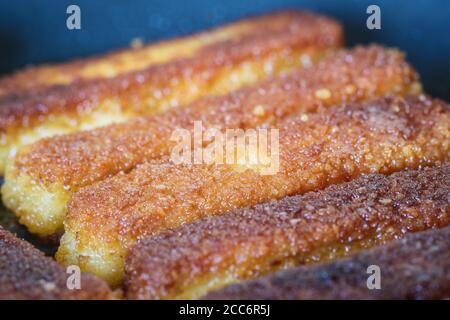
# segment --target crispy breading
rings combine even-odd
[[[191,35],[144,45],[142,44],[126,49],[117,50],[107,54],[51,65],[41,65],[20,70],[11,75],[0,78],[0,96],[20,96],[26,93],[33,93],[55,85],[66,85],[84,80],[111,78],[124,73],[140,70],[152,65],[165,63],[175,59],[191,57],[206,46],[216,45],[221,42],[229,41],[233,42],[241,38],[250,39],[254,36],[260,37],[263,33],[284,32],[291,28],[307,27],[309,33],[316,33],[311,39],[318,36],[317,32],[322,33],[320,36],[329,38],[320,40],[324,45],[327,40],[331,44],[338,44],[342,39],[342,32],[337,22],[325,17],[306,12],[292,11],[282,11],[278,12],[244,19],[206,31]],[[327,30],[316,30],[308,29],[320,26]],[[306,24],[298,19],[307,20]]]
[[[175,128],[192,129],[195,121],[201,121],[204,128],[218,127],[222,129],[239,128],[245,129],[261,126],[275,125],[284,118],[304,112],[314,112],[317,108],[330,106],[344,102],[365,100],[388,94],[420,93],[420,89],[415,72],[404,60],[400,51],[375,46],[341,51],[320,61],[316,66],[294,72],[286,76],[265,81],[220,97],[202,99],[190,105],[170,110],[163,114],[135,120],[90,131],[44,139],[23,149],[7,168],[2,193],[4,203],[20,217],[20,221],[32,231],[41,235],[48,235],[61,230],[67,202],[71,194],[81,188],[121,172],[128,172],[140,163],[168,155],[176,142],[169,140]],[[330,97],[323,97],[324,92],[330,92]]]
[[[82,269],[98,275],[115,285],[122,280],[124,259],[128,251],[136,241],[165,230],[209,216],[222,214],[234,209],[249,206],[290,195],[304,193],[355,178],[364,173],[389,173],[407,168],[434,164],[449,159],[449,139],[450,107],[444,102],[421,96],[408,98],[392,97],[369,102],[338,106],[334,108],[321,108],[314,113],[306,113],[279,125],[279,169],[276,173],[267,175],[261,174],[258,167],[249,167],[232,164],[176,164],[164,159],[143,164],[127,174],[121,174],[80,190],[73,194],[69,203],[64,225],[65,230],[56,258],[63,263],[80,265]]]
[[[279,299],[285,300],[300,299],[397,299],[441,299],[450,297],[450,227],[436,230],[430,230],[406,236],[405,238],[366,252],[361,252],[350,258],[323,265],[302,267],[291,270],[279,272],[261,279],[232,285],[207,295],[204,299],[272,300]],[[370,266],[380,267],[380,288],[369,290],[367,285],[368,279],[374,272]]]
[[[70,274],[66,273],[66,268],[64,268],[35,248],[29,243],[19,239],[9,232],[4,229],[0,225],[0,299],[111,299],[119,297],[113,293],[105,282],[89,274],[81,274],[80,283],[80,289],[69,289],[67,285]]]
[[[347,183],[331,186],[321,191],[311,192],[301,196],[290,197],[249,208],[234,211],[221,216],[209,217],[150,238],[143,241],[133,248],[127,260],[126,269],[126,292],[129,298],[150,299],[198,298],[208,291],[235,282],[254,278],[278,270],[307,263],[316,263],[347,255],[353,251],[383,243],[411,232],[447,225],[450,221],[450,206],[448,196],[450,184],[450,164],[421,171],[407,170],[387,176],[379,174],[366,175]]]
[[[188,103],[199,97],[211,94],[223,94],[246,84],[253,83],[268,76],[286,73],[294,68],[314,63],[323,54],[342,45],[342,27],[334,20],[307,12],[292,11],[275,13],[244,21],[198,35],[149,46],[136,50],[130,50],[60,66],[32,69],[3,80],[0,84],[6,93],[0,99],[0,175],[4,172],[5,163],[9,155],[15,153],[17,148],[47,136],[83,130],[129,119],[138,115],[159,113],[176,106]],[[16,86],[23,91],[8,95],[9,91]]]

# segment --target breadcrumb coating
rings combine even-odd
[[[418,300],[429,299],[442,299],[450,297],[450,252],[449,248],[450,236],[450,227],[436,230],[430,230],[407,236],[405,238],[369,251],[359,253],[350,258],[324,265],[303,267],[274,274],[261,279],[232,285],[207,295],[205,299],[271,300],[314,299],[414,299]],[[380,282],[381,288],[369,290],[367,286],[368,277],[373,273],[367,273],[369,266],[376,266],[380,268]]]
[[[347,255],[352,251],[385,243],[409,233],[450,224],[449,188],[450,184],[450,164],[421,171],[407,170],[387,176],[379,174],[366,175],[347,183],[331,186],[321,191],[311,192],[301,196],[289,197],[250,208],[234,211],[220,216],[210,217],[146,239],[134,247],[126,262],[126,292],[129,299],[153,299],[198,298],[210,290],[235,282],[254,278],[278,270],[307,263],[316,263]],[[267,295],[278,292],[267,290]],[[364,271],[363,277],[368,277]]]
[[[5,79],[0,84],[7,92],[13,87],[23,88],[26,92],[7,94],[0,98],[0,174],[3,174],[7,158],[15,153],[19,147],[49,136],[94,128],[112,123],[122,122],[136,116],[160,113],[170,108],[189,103],[202,96],[227,93],[246,84],[253,83],[268,76],[286,73],[295,68],[314,63],[320,56],[342,45],[342,27],[334,20],[307,12],[285,11],[247,20],[198,35],[161,44],[151,45],[142,49],[125,51],[66,65],[33,69]],[[37,77],[36,85],[28,85]]]
[[[0,299],[42,299],[46,300],[51,299],[113,299],[119,297],[113,293],[105,282],[89,274],[81,274],[80,289],[69,290],[67,284],[69,275],[64,268],[35,248],[29,243],[17,238],[11,233],[0,227]]]
[[[44,139],[23,149],[7,167],[2,194],[5,205],[17,214],[23,223],[33,232],[43,235],[48,235],[62,230],[67,201],[72,193],[81,188],[121,172],[128,172],[141,163],[168,155],[176,143],[170,139],[175,127],[192,130],[195,121],[201,121],[204,129],[215,127],[221,130],[233,128],[250,128],[276,125],[280,121],[292,115],[313,112],[318,108],[331,106],[345,102],[363,101],[387,94],[420,93],[416,74],[398,51],[377,46],[370,46],[341,51],[322,60],[315,66],[297,71],[283,77],[267,80],[259,84],[236,91],[221,97],[205,98],[185,107],[176,108],[159,115],[139,119],[90,131]],[[329,92],[331,96],[324,96],[324,92]]]
[[[199,33],[154,43],[133,45],[129,48],[118,50],[105,54],[58,64],[34,66],[20,70],[10,75],[0,78],[0,98],[9,99],[28,93],[30,95],[56,85],[66,85],[84,80],[111,78],[121,74],[140,70],[151,65],[165,63],[178,58],[191,57],[206,46],[213,46],[218,43],[228,41],[232,42],[242,38],[248,39],[269,32],[283,32],[290,28],[298,28],[307,24],[319,25],[326,30],[307,30],[311,32],[322,32],[324,39],[320,41],[334,43],[338,36],[342,38],[342,32],[337,22],[329,18],[309,12],[292,11],[282,11],[244,19]],[[300,19],[307,20],[306,22],[300,21]]]
[[[449,159],[449,141],[450,107],[444,102],[422,96],[405,98],[400,97],[382,98],[375,101],[355,104],[349,104],[321,110],[291,119],[279,126],[279,171],[271,175],[264,175],[251,168],[243,168],[225,164],[175,164],[164,159],[143,164],[127,174],[121,174],[80,190],[72,195],[65,220],[65,230],[56,259],[66,264],[77,264],[84,270],[97,274],[112,284],[117,284],[122,280],[124,260],[129,249],[138,241],[165,230],[209,216],[223,214],[228,211],[257,204],[295,194],[300,194],[350,180],[366,173],[390,173],[404,169],[436,164]]]

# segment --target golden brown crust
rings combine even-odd
[[[30,244],[17,238],[12,234],[0,227],[0,299],[110,299],[115,297],[106,283],[92,275],[82,274],[81,279],[81,290],[69,290],[67,287],[68,274],[64,268],[35,248]]]
[[[312,112],[318,107],[334,105],[344,102],[365,100],[387,94],[397,94],[402,95],[412,91],[417,84],[417,78],[414,70],[405,62],[401,53],[376,46],[365,48],[360,47],[352,50],[343,50],[323,60],[316,66],[298,71],[288,76],[275,79],[270,79],[260,84],[233,92],[223,97],[205,98],[185,107],[170,110],[163,114],[94,130],[42,140],[26,149],[14,160],[19,175],[26,174],[33,180],[39,180],[45,185],[57,182],[69,187],[73,191],[121,171],[128,171],[140,163],[168,154],[175,143],[169,140],[174,128],[192,128],[194,121],[201,121],[206,128],[216,127],[225,128],[251,128],[264,125],[276,125],[278,121],[296,113],[305,112]],[[317,98],[315,92],[326,89],[333,94],[326,99]],[[256,115],[254,111],[259,106],[263,107],[262,112]]]
[[[354,178],[364,173],[389,173],[409,167],[413,168],[423,165],[429,165],[448,159],[449,106],[441,101],[422,96],[406,98],[385,98],[375,101],[320,110],[286,122],[279,130],[280,167],[278,173],[271,175],[262,175],[254,170],[239,170],[233,165],[177,165],[164,160],[145,163],[128,174],[118,175],[74,193],[69,204],[65,224],[65,231],[57,257],[61,262],[78,264],[84,269],[100,275],[112,282],[119,281],[122,274],[123,257],[135,241],[156,233],[208,216],[221,214],[234,209],[249,206],[289,195],[318,189]]]
[[[315,62],[328,52],[333,51],[342,44],[342,30],[340,25],[331,19],[305,12],[293,12],[278,13],[244,21],[213,31],[179,40],[150,46],[142,52],[128,51],[116,56],[96,60],[86,65],[88,78],[77,78],[67,84],[38,87],[25,93],[8,95],[0,98],[0,174],[4,173],[7,160],[21,147],[46,137],[85,130],[125,121],[133,117],[164,112],[168,109],[189,103],[203,96],[225,94],[242,86],[256,82],[269,76],[279,75]],[[59,68],[49,76],[59,77]],[[72,77],[62,71],[61,77]],[[123,60],[123,64],[116,63],[116,59]],[[37,74],[42,75],[38,69]]]
[[[297,71],[287,76],[268,80],[221,97],[205,98],[185,107],[172,109],[162,114],[90,131],[44,139],[23,149],[7,169],[2,194],[4,204],[18,215],[23,223],[33,232],[43,235],[51,234],[61,230],[67,202],[71,194],[80,188],[122,172],[128,172],[140,163],[169,154],[176,142],[169,139],[175,128],[182,128],[192,131],[195,121],[201,121],[204,129],[215,127],[222,129],[240,128],[245,129],[260,126],[275,125],[284,118],[304,112],[313,112],[318,108],[330,106],[344,102],[362,101],[387,94],[405,94],[419,89],[415,71],[404,61],[402,54],[395,50],[374,46],[366,48],[360,47],[350,50],[343,50],[322,60],[315,66]],[[330,92],[329,96],[321,99],[316,93]],[[49,198],[55,201],[45,203]]]
[[[261,43],[261,35],[269,34],[268,39],[275,32],[284,32],[291,28],[308,27],[303,31],[310,33],[321,34],[320,38],[315,39],[319,45],[334,45],[342,41],[342,31],[334,20],[307,12],[291,11],[281,11],[273,13],[245,19],[218,27],[204,32],[126,49],[117,50],[106,54],[59,64],[31,67],[18,71],[11,75],[0,78],[0,99],[9,100],[20,99],[23,95],[32,96],[52,86],[65,85],[88,80],[110,78],[128,72],[136,71],[152,64],[161,63],[181,57],[188,56],[186,52],[191,54],[199,49],[206,51],[210,50],[218,43],[228,41],[234,44],[243,38],[247,41]],[[319,27],[325,28],[325,30],[311,29]]]
[[[232,285],[207,295],[205,299],[269,300],[282,299],[414,299],[442,299],[450,297],[450,226],[442,229],[425,231],[406,236],[405,238],[366,252],[359,253],[351,258],[320,266],[302,267],[268,276],[264,278],[239,284]],[[367,286],[367,280],[373,271],[367,274],[368,266],[379,266],[381,276],[381,289],[369,290]]]
[[[119,99],[121,110],[138,114],[144,114],[152,111],[143,101],[151,96],[153,91],[170,91],[174,83],[186,80],[205,85],[224,66],[235,66],[242,62],[277,53],[289,57],[289,51],[311,48],[319,50],[340,46],[342,42],[342,34],[341,27],[331,19],[305,12],[283,12],[256,19],[247,31],[237,35],[236,39],[231,37],[225,40],[199,47],[194,56],[180,59],[175,58],[166,63],[151,65],[143,69],[116,75],[111,78],[81,79],[74,70],[78,70],[80,62],[60,68],[67,68],[72,82],[65,86],[52,86],[47,89],[28,89],[26,94],[12,98],[4,97],[0,103],[0,130],[4,131],[10,128],[39,121],[39,117],[62,113],[74,113],[93,108],[103,99]],[[114,55],[105,59],[115,60]],[[39,69],[34,75],[39,78]],[[17,84],[13,76],[11,83]],[[209,90],[198,90],[205,93]]]
[[[322,191],[308,193],[302,196],[295,196],[214,217],[210,217],[145,240],[133,248],[128,258],[126,266],[126,284],[128,299],[154,299],[182,297],[194,298],[203,293],[208,283],[212,283],[210,289],[241,280],[254,278],[272,271],[309,262],[317,262],[348,254],[344,246],[351,248],[353,243],[364,241],[367,247],[400,237],[408,233],[446,225],[450,223],[450,206],[448,196],[450,185],[450,164],[421,171],[408,170],[388,176],[377,174],[363,176],[348,183],[331,186]],[[340,245],[339,252],[332,252]]]

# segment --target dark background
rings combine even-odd
[[[396,46],[407,52],[407,57],[418,70],[429,93],[450,100],[450,0],[418,0],[414,1],[394,0],[340,0],[334,1],[324,0],[184,0],[147,1],[143,0],[18,0],[12,1],[0,0],[0,73],[7,73],[25,65],[64,60],[76,57],[81,57],[128,45],[131,39],[138,37],[148,41],[171,37],[200,30],[242,17],[283,8],[306,8],[330,15],[343,22],[347,36],[347,45],[376,42],[391,46]],[[78,4],[81,9],[81,30],[67,30],[66,25],[66,7],[71,4]],[[381,30],[367,30],[366,25],[366,7],[372,3],[381,7]]]

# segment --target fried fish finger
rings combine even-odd
[[[66,85],[85,80],[111,78],[121,74],[140,70],[152,65],[170,62],[175,59],[191,57],[204,47],[227,41],[233,41],[241,37],[247,37],[253,35],[259,35],[265,32],[284,32],[289,28],[310,27],[305,31],[316,33],[310,37],[330,37],[314,42],[329,41],[329,45],[339,45],[342,41],[342,31],[337,22],[329,18],[306,12],[284,11],[245,19],[192,35],[145,45],[133,45],[128,49],[122,49],[104,55],[75,60],[70,62],[51,65],[44,65],[26,68],[0,79],[0,97],[16,96],[17,97],[26,93],[34,93],[38,90],[42,90],[57,85]],[[324,27],[326,30],[311,30],[319,26]],[[299,19],[308,20],[300,23]]]
[[[290,197],[198,221],[147,239],[135,246],[129,256],[126,266],[126,290],[130,299],[153,299],[198,298],[210,290],[235,282],[258,277],[277,270],[305,264],[322,262],[401,237],[408,233],[445,225],[450,222],[450,205],[448,199],[450,164],[422,171],[407,170],[387,176],[379,174],[366,175],[347,183],[331,186],[321,191],[311,192],[301,196]]]
[[[450,297],[450,250],[448,250],[450,241],[450,228],[446,227],[442,229],[425,231],[410,235],[387,245],[357,254],[353,257],[325,265],[304,267],[277,273],[264,278],[239,284],[234,284],[206,295],[205,299],[237,299],[248,300],[261,299],[265,300],[320,299],[441,299]],[[373,272],[371,266],[380,267],[380,287],[375,290],[369,290],[367,284],[368,278]]]
[[[340,46],[342,42],[342,28],[336,21],[313,13],[292,11],[277,13],[246,20],[221,28],[189,37],[149,46],[135,50],[127,50],[102,57],[51,67],[40,67],[19,73],[0,81],[0,91],[4,92],[0,100],[0,174],[3,174],[8,156],[14,154],[17,148],[47,136],[83,130],[129,119],[134,116],[162,112],[172,107],[185,104],[205,95],[226,93],[243,85],[255,82],[267,76],[282,74],[294,68],[314,63],[321,55]],[[17,86],[20,92],[13,92]]]
[[[287,76],[268,80],[253,86],[233,92],[223,97],[205,98],[185,107],[176,108],[159,115],[135,120],[90,131],[44,139],[21,150],[7,168],[2,193],[4,204],[17,214],[21,222],[33,232],[44,236],[62,231],[67,202],[71,194],[81,188],[121,172],[128,172],[140,163],[168,155],[175,143],[170,138],[174,128],[193,128],[194,121],[200,121],[205,128],[240,128],[244,129],[277,124],[281,120],[298,113],[313,112],[320,107],[332,106],[344,102],[365,100],[388,94],[420,93],[420,89],[415,72],[398,51],[377,46],[370,46],[341,51],[320,61],[316,66],[294,72]]]
[[[364,173],[391,173],[408,167],[414,168],[447,160],[449,155],[449,138],[450,108],[445,102],[421,96],[406,98],[398,97],[384,98],[365,103],[347,104],[333,108],[326,108],[290,119],[278,127],[279,140],[271,140],[272,146],[279,145],[278,169],[270,174],[261,171],[265,166],[254,166],[249,163],[222,163],[179,164],[163,159],[143,164],[129,173],[118,175],[78,191],[72,195],[65,220],[65,231],[56,258],[66,264],[74,264],[107,280],[112,284],[120,283],[123,275],[124,258],[131,247],[136,241],[165,230],[209,216],[223,214],[228,211],[257,204],[291,195],[319,189],[357,177]]]
[[[70,274],[61,266],[28,243],[15,237],[13,234],[0,227],[0,299],[65,299],[112,299],[116,297],[105,282],[89,274],[81,274],[79,289],[69,289],[68,284]]]

